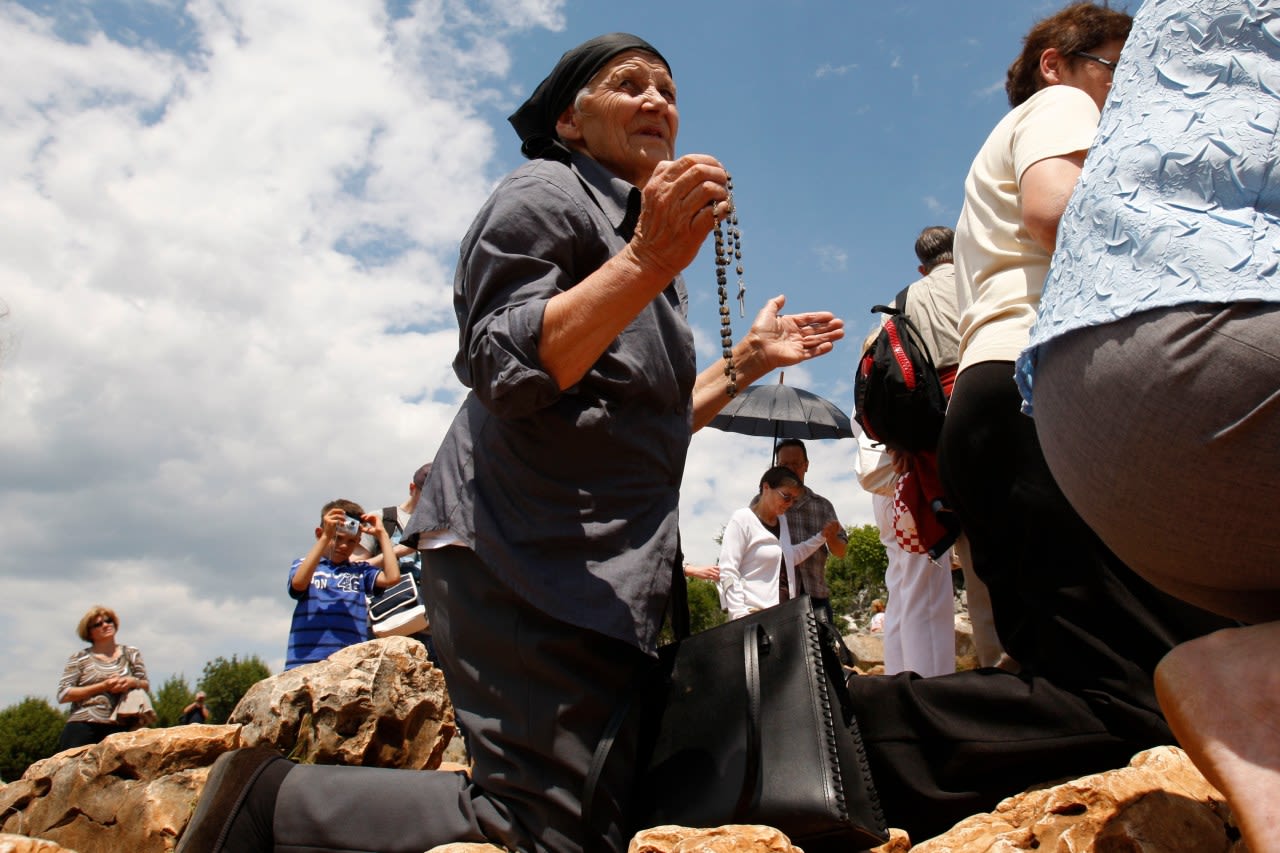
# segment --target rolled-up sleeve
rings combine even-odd
[[[460,352],[455,367],[461,380],[473,389],[478,399],[495,414],[504,418],[525,416],[556,402],[562,391],[540,362],[538,352],[546,303],[556,294],[566,291],[600,266],[584,267],[575,234],[599,232],[600,226],[583,206],[561,188],[535,175],[524,175],[508,181],[491,198],[464,242],[455,284],[455,296],[461,328]]]

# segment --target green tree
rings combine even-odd
[[[720,609],[717,585],[710,581],[686,577],[690,622],[690,633],[697,633],[725,622],[728,616]],[[674,641],[675,637],[671,626],[670,613],[668,613],[659,634],[658,645],[665,645]]]
[[[252,655],[241,661],[234,654],[229,661],[219,656],[205,665],[199,686],[206,694],[206,703],[210,713],[208,723],[223,724],[244,695],[257,682],[271,676],[270,670],[258,656]]]
[[[688,595],[690,614],[690,633],[697,633],[724,623],[728,616],[720,607],[719,594],[715,583],[707,580],[688,578]]]
[[[880,540],[878,528],[873,525],[847,528],[849,538],[847,552],[843,558],[829,557],[826,567],[828,584],[831,594],[831,605],[842,633],[849,631],[852,621],[861,622],[868,618],[871,599],[886,597],[885,576],[887,568],[887,554]]]
[[[170,676],[153,696],[153,703],[157,716],[156,726],[166,727],[175,725],[179,723],[183,710],[193,699],[193,693],[184,675],[179,674]]]
[[[17,780],[32,763],[56,754],[58,740],[65,723],[65,715],[51,705],[44,698],[28,697],[18,703],[0,710],[0,779],[11,781]]]

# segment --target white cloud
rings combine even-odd
[[[0,708],[31,694],[51,699],[82,613],[96,602],[116,608],[123,621],[121,640],[141,648],[155,684],[178,672],[194,684],[205,661],[255,653],[280,670],[292,604],[285,591],[287,566],[309,547],[321,504],[342,495],[377,506],[401,500],[413,469],[431,458],[462,397],[450,366],[458,338],[450,299],[457,242],[497,176],[498,137],[481,110],[511,102],[509,43],[521,28],[563,29],[562,0],[417,0],[389,16],[378,0],[194,0],[183,6],[183,51],[145,37],[119,38],[82,8],[75,21],[47,19],[9,2],[0,6],[0,218],[0,297],[10,314],[0,322],[0,516],[7,546],[0,570],[7,592],[0,639],[10,651],[0,671]],[[746,504],[769,460],[770,441],[705,430],[693,439],[682,502],[682,528],[691,559],[715,559],[714,537],[733,509]],[[811,443],[811,484],[838,505],[846,523],[870,522],[870,504],[853,479],[853,441]],[[825,270],[843,270],[848,255],[838,247],[817,248]],[[699,352],[710,359],[717,347],[698,326]],[[787,383],[805,387],[805,368],[787,370]]]
[[[825,63],[815,71],[814,76],[819,79],[830,76],[843,76],[860,67],[854,63],[838,65],[833,65],[829,63]]]
[[[997,96],[1003,97],[1005,93],[1005,80],[998,80],[983,88],[978,90],[976,94],[979,99],[987,99]]]
[[[814,247],[813,251],[817,259],[819,271],[828,272],[842,272],[847,269],[848,253],[844,247],[822,244]]]
[[[6,460],[0,503],[10,548],[2,569],[11,595],[0,636],[10,648],[0,706],[28,694],[51,696],[81,613],[98,601],[121,611],[123,641],[138,644],[156,675],[182,671],[194,682],[204,661],[218,655],[257,653],[279,668],[292,604],[284,592],[287,565],[307,548],[321,503],[340,494],[380,504],[399,500],[414,468],[432,456],[462,393],[449,368],[456,342],[450,286],[457,241],[493,182],[494,130],[475,112],[510,66],[502,40],[513,26],[562,26],[559,2],[502,3],[478,11],[460,3],[418,3],[393,22],[376,1],[226,0],[188,4],[197,50],[188,54],[120,43],[100,32],[64,39],[56,23],[10,4],[0,6],[1,72],[0,101],[0,292],[10,313],[0,329],[6,340],[0,374],[0,456]]]

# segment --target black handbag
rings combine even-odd
[[[775,826],[808,853],[859,850],[884,844],[889,837],[832,640],[826,633],[836,629],[817,617],[807,595],[688,637],[660,649],[659,683],[647,685],[641,704],[652,745],[639,788],[643,826],[670,824],[703,828],[745,823]],[[616,712],[595,756],[584,799],[584,819],[589,821],[595,785],[613,738],[629,710]],[[673,595],[678,610],[684,593],[682,576]]]

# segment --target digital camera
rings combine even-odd
[[[338,532],[351,536],[358,536],[360,533],[360,520],[349,515],[344,517],[344,519],[337,528]]]

